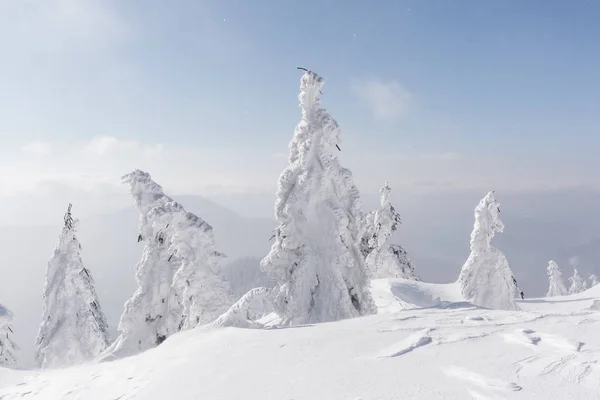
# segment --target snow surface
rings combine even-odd
[[[600,398],[600,312],[588,309],[600,299],[600,286],[575,295],[519,301],[520,311],[487,310],[462,301],[458,284],[443,285],[392,279],[372,281],[373,296],[377,303],[380,314],[342,321],[277,329],[251,329],[202,327],[173,335],[158,347],[125,359],[58,370],[32,371],[0,370],[0,396],[2,400],[23,399],[80,399],[93,400],[164,399],[359,400],[409,399],[482,400],[518,399],[537,400],[588,400]]]

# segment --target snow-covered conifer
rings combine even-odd
[[[474,228],[471,234],[470,246],[471,254],[462,268],[459,278],[459,282],[463,296],[474,304],[484,307],[495,309],[506,309],[513,310],[518,308],[515,302],[515,296],[516,286],[513,280],[513,275],[506,258],[502,252],[490,244],[496,232],[503,232],[504,226],[499,217],[500,209],[493,192],[489,192],[480,202],[475,209],[475,219]]]
[[[149,349],[163,342],[166,338],[180,330],[182,309],[172,288],[173,277],[180,264],[177,256],[170,251],[169,234],[165,232],[168,226],[148,219],[152,209],[173,201],[170,197],[164,194],[162,187],[152,180],[150,174],[136,169],[122,178],[123,183],[128,184],[130,193],[140,213],[140,221],[138,241],[144,243],[143,255],[136,268],[136,280],[139,288],[127,302],[118,327],[119,335],[110,350],[111,355],[126,356]]]
[[[57,245],[47,267],[43,301],[42,322],[39,329],[36,341],[36,359],[39,367],[61,367],[83,362],[96,358],[108,346],[107,321],[101,309],[90,271],[84,267],[81,256],[81,246],[75,234],[77,222],[71,215],[71,204],[63,220],[64,226]]]
[[[555,261],[551,260],[548,265],[547,270],[548,277],[549,283],[549,288],[547,293],[547,297],[559,296],[563,296],[569,294],[566,288],[562,277],[562,273]]]
[[[599,283],[598,278],[595,274],[591,274],[588,279],[589,283],[589,288],[596,286]]]
[[[13,342],[12,313],[9,309],[0,304],[0,366],[7,367],[13,367],[17,365],[18,346]]]
[[[275,241],[270,252],[261,262],[263,269],[270,274],[279,287],[275,301],[276,312],[281,316],[283,324],[299,324],[330,321],[376,313],[376,307],[370,293],[365,263],[359,244],[361,238],[363,219],[358,191],[354,184],[351,172],[341,166],[337,156],[341,134],[338,124],[320,105],[319,94],[324,82],[322,78],[313,72],[307,71],[301,78],[301,92],[299,96],[302,118],[289,145],[289,165],[282,173],[279,179],[275,213],[280,224],[276,231]]]
[[[580,276],[576,267],[574,267],[574,271],[573,276],[569,278],[570,285],[568,293],[571,294],[576,294],[582,292],[586,290],[586,283]]]
[[[204,220],[193,214],[188,212],[177,202],[170,202],[154,208],[149,212],[148,217],[155,225],[167,227],[165,233],[170,243],[169,251],[171,255],[179,260],[179,266],[173,277],[173,289],[182,306],[181,329],[190,329],[202,324],[214,321],[235,302],[230,285],[223,275],[221,269],[221,264],[226,255],[217,251],[213,235],[213,228]]]
[[[186,211],[182,206],[163,193],[162,187],[152,180],[148,173],[137,170],[123,177],[123,181],[129,185],[131,194],[140,212],[140,240],[145,244],[142,258],[137,267],[136,278],[139,286],[132,298],[127,301],[119,326],[119,336],[109,351],[110,356],[126,356],[157,346],[170,336],[183,329],[190,329],[201,323],[212,322],[234,302],[230,286],[221,273],[220,262],[225,256],[216,250],[211,226],[199,217]]]
[[[371,277],[375,279],[382,278],[395,278],[416,279],[413,267],[406,251],[400,245],[387,243],[390,237],[394,232],[396,232],[401,221],[400,215],[396,211],[389,199],[391,189],[386,181],[384,186],[380,189],[381,199],[381,207],[372,214],[369,215],[367,222],[367,250],[366,263]],[[363,240],[362,250],[364,254],[365,248]]]

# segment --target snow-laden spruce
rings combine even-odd
[[[388,243],[390,236],[396,232],[401,221],[400,215],[396,211],[389,199],[391,190],[387,182],[380,190],[381,198],[381,207],[367,216],[367,221],[366,234],[363,238],[362,245],[363,256],[366,252],[366,263],[370,277],[374,279],[391,278],[417,279],[412,265],[407,253],[403,247],[399,245]]]
[[[149,174],[138,169],[123,177],[123,182],[129,185],[130,192],[140,212],[140,232],[138,240],[144,242],[143,256],[136,268],[137,291],[127,302],[119,324],[119,337],[107,352],[108,357],[131,355],[159,345],[167,338],[183,329],[193,328],[199,323],[212,322],[234,302],[229,285],[222,276],[219,264],[224,255],[216,250],[211,226],[200,218],[188,212],[178,203],[163,193],[162,187],[152,180]]]
[[[161,186],[152,180],[150,174],[136,169],[122,178],[123,183],[129,185],[129,191],[140,213],[139,233],[138,240],[144,243],[142,258],[137,265],[135,278],[139,288],[127,302],[118,327],[119,335],[115,343],[111,346],[110,353],[114,355],[123,356],[137,353],[156,346],[172,334],[180,331],[182,309],[172,288],[173,277],[179,265],[169,248],[168,236],[165,232],[166,225],[156,224],[147,217],[152,209],[173,201],[170,197],[164,194]]]
[[[585,291],[587,288],[586,282],[582,279],[578,272],[577,268],[574,267],[574,269],[573,276],[569,278],[570,286],[568,292],[570,294],[576,294]]]
[[[563,296],[568,294],[567,288],[566,288],[563,280],[562,273],[555,261],[551,260],[548,264],[547,271],[549,283],[549,288],[547,293],[547,297],[559,296]]]
[[[351,172],[341,166],[337,156],[341,135],[339,125],[320,105],[319,94],[324,82],[322,78],[313,72],[307,71],[301,78],[301,92],[299,96],[302,118],[289,145],[289,165],[282,173],[279,179],[275,212],[279,225],[271,251],[261,262],[263,269],[270,274],[279,286],[278,294],[275,299],[275,307],[284,324],[300,324],[330,321],[376,313],[376,307],[370,294],[365,262],[359,248],[363,219],[358,191],[354,184]]]
[[[475,219],[474,228],[471,234],[470,246],[471,254],[462,268],[459,278],[459,282],[464,298],[476,305],[488,308],[512,310],[518,309],[515,300],[516,286],[513,279],[513,275],[505,255],[498,249],[491,245],[491,241],[496,232],[503,232],[504,226],[499,217],[500,209],[493,192],[489,192],[480,202],[475,209]]]
[[[36,359],[39,366],[43,368],[63,367],[95,359],[108,347],[107,321],[101,309],[90,271],[84,267],[81,255],[81,246],[76,236],[76,226],[78,221],[71,217],[71,206],[70,204],[64,219],[64,225],[57,245],[47,267],[45,285],[43,295],[43,307],[42,320],[36,340]]]
[[[0,303],[0,366],[7,367],[13,367],[17,365],[19,348],[13,341],[14,331],[12,327],[12,319],[13,315],[11,311]]]
[[[591,288],[595,286],[599,283],[598,278],[595,274],[591,274],[588,278],[589,286],[587,287]]]
[[[170,243],[169,250],[171,261],[176,263],[178,267],[173,276],[173,290],[182,305],[180,329],[190,329],[202,324],[212,322],[230,307],[235,301],[229,284],[222,274],[221,264],[226,255],[217,251],[213,235],[213,229],[207,222],[195,215],[188,212],[177,202],[170,202],[154,208],[148,214],[148,220],[152,221],[154,226],[165,226],[165,235]]]

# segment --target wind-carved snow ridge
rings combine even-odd
[[[219,327],[257,328],[265,327],[260,323],[256,321],[261,317],[273,311],[273,303],[272,298],[273,290],[269,288],[260,287],[252,289],[248,292],[215,321],[213,325]]]
[[[108,347],[107,323],[96,293],[91,272],[84,267],[81,256],[81,246],[75,235],[77,223],[71,216],[71,206],[70,204],[64,220],[64,226],[57,245],[47,267],[43,301],[42,322],[39,329],[36,341],[36,359],[39,367],[63,367],[95,359]]]
[[[276,195],[275,214],[280,224],[276,231],[274,243],[270,252],[261,262],[262,268],[271,275],[280,288],[274,302],[276,311],[282,319],[282,324],[291,325],[331,321],[376,313],[376,308],[370,293],[365,263],[359,247],[364,217],[361,208],[359,193],[354,184],[351,172],[342,167],[337,156],[341,135],[339,126],[329,113],[320,107],[319,93],[324,83],[323,78],[308,70],[302,77],[299,96],[302,118],[289,145],[289,165],[281,174]]]
[[[569,294],[566,288],[562,277],[562,273],[555,261],[551,260],[548,265],[547,269],[549,284],[549,288],[547,293],[547,297],[559,296],[563,296]]]
[[[402,246],[388,243],[390,236],[396,232],[401,221],[400,215],[396,211],[389,199],[391,189],[386,181],[384,186],[380,189],[381,197],[381,207],[375,211],[368,214],[367,217],[365,233],[361,242],[361,251],[366,258],[366,262],[369,274],[372,279],[395,278],[413,279],[418,280],[415,274],[414,269],[406,251]]]
[[[488,308],[514,310],[518,309],[515,300],[516,287],[512,272],[505,256],[501,251],[491,245],[491,241],[496,232],[503,232],[504,226],[499,217],[500,209],[493,192],[489,192],[480,202],[475,209],[475,219],[474,228],[471,234],[470,248],[472,252],[462,268],[459,278],[459,282],[464,298],[476,305]]]
[[[138,169],[123,177],[123,182],[129,185],[130,192],[140,212],[140,233],[138,240],[144,243],[143,256],[136,269],[137,292],[127,301],[119,326],[119,337],[107,352],[107,358],[131,355],[159,345],[167,338],[180,330],[193,328],[199,324],[211,322],[224,312],[234,302],[230,287],[221,274],[220,263],[225,256],[216,250],[211,226],[199,217],[186,211],[183,206],[164,194],[161,186],[152,180],[149,174]]]
[[[13,367],[17,366],[18,360],[19,347],[13,342],[14,331],[12,327],[12,321],[13,315],[11,311],[0,303],[0,366],[7,367]]]

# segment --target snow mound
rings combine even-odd
[[[465,301],[460,292],[460,288],[458,283],[442,284],[429,283],[417,281],[410,279],[379,279],[371,281],[371,286],[374,299],[380,313],[385,313],[396,312],[402,310],[420,308],[453,308],[476,307]]]

